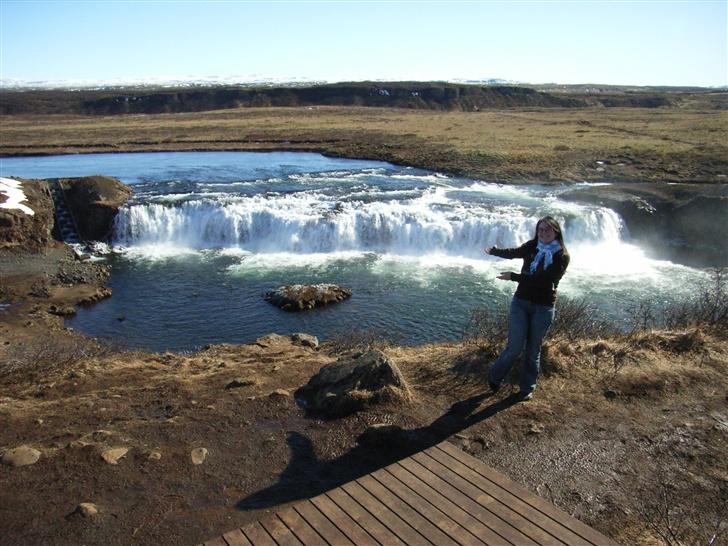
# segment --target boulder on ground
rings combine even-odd
[[[265,300],[287,311],[298,311],[311,309],[343,301],[351,296],[351,291],[334,284],[325,284],[305,285],[297,284],[295,285],[283,286],[265,293]]]
[[[334,417],[343,416],[360,410],[372,404],[390,401],[408,401],[411,397],[409,386],[398,368],[385,354],[378,350],[369,351],[342,358],[335,363],[325,366],[296,392],[296,397],[304,403],[308,409]]]

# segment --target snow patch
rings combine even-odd
[[[0,203],[0,208],[13,209],[17,209],[29,215],[34,215],[34,211],[26,205],[21,204],[22,202],[27,200],[21,186],[21,182],[8,178],[0,178],[0,194],[7,196],[7,201],[1,204]]]

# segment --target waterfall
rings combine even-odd
[[[485,246],[513,247],[532,237],[536,221],[547,212],[561,221],[569,244],[596,244],[620,241],[627,234],[621,219],[613,210],[552,200],[544,202],[527,193],[520,197],[508,194],[509,203],[501,195],[496,202],[485,202],[481,199],[462,199],[463,189],[429,187],[423,190],[400,192],[382,192],[378,189],[339,195],[314,190],[282,194],[271,193],[245,196],[231,194],[199,195],[194,198],[148,200],[131,205],[121,210],[116,220],[113,241],[116,246],[161,245],[198,249],[236,247],[253,252],[324,253],[347,251],[367,251],[404,255],[440,254],[473,257],[481,256]],[[464,189],[480,188],[481,198],[483,184]]]

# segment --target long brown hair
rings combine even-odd
[[[563,250],[564,254],[568,254],[563,236],[563,232],[559,222],[554,218],[550,216],[545,216],[538,221],[536,225],[535,231],[534,240],[538,241],[538,229],[539,225],[543,222],[547,223],[556,233],[556,240],[558,240]]]

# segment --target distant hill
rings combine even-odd
[[[622,91],[617,88],[602,88],[599,92],[589,93],[590,86],[572,86],[568,89],[557,90],[549,86],[543,86],[548,92],[520,85],[473,85],[432,82],[358,82],[320,85],[273,87],[221,86],[168,89],[139,88],[88,90],[0,90],[0,114],[74,114],[103,115],[193,112],[243,107],[296,106],[355,106],[474,111],[492,108],[530,107],[547,108],[566,108],[594,106],[617,107],[670,107],[680,101],[679,93]]]

